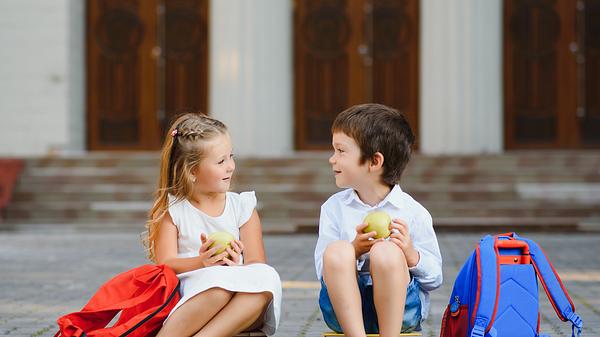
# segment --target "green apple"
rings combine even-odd
[[[228,232],[221,231],[223,232],[214,232],[208,235],[206,239],[210,239],[214,241],[209,248],[211,248],[215,246],[219,246],[222,247],[218,249],[215,253],[215,255],[219,254],[225,251],[227,247],[231,248],[231,242],[235,240],[234,236]]]
[[[389,215],[385,212],[381,211],[370,212],[364,219],[363,222],[369,225],[362,231],[366,233],[374,231],[377,232],[375,237],[376,239],[389,237],[390,235],[389,225],[391,224],[391,219]]]

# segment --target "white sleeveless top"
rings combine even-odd
[[[260,329],[268,335],[274,334],[279,322],[282,292],[280,279],[278,274],[272,267],[260,263],[245,265],[237,266],[217,266],[202,268],[189,272],[178,274],[181,284],[180,292],[182,297],[169,316],[180,306],[195,295],[211,288],[218,287],[234,292],[246,292],[250,293],[271,292],[274,297],[264,316],[264,326]],[[254,192],[243,192],[239,194],[227,191],[224,210],[222,214],[216,217],[210,216],[194,206],[187,200],[176,201],[174,197],[169,194],[169,213],[178,230],[178,257],[184,258],[198,256],[201,245],[200,233],[208,234],[218,231],[226,231],[232,234],[236,239],[240,240],[240,228],[248,221],[254,210],[257,202]]]

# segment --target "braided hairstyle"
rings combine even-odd
[[[142,242],[146,250],[147,256],[151,261],[156,262],[155,247],[159,226],[168,209],[168,198],[169,194],[175,197],[176,201],[191,198],[193,190],[193,171],[205,156],[205,142],[227,133],[227,128],[222,122],[198,113],[188,113],[178,117],[172,124],[168,131],[162,148],[161,157],[159,181],[153,205],[149,213],[149,219],[146,223],[146,230],[143,234]]]

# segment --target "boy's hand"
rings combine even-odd
[[[377,235],[377,231],[372,231],[367,233],[363,233],[363,231],[369,224],[361,224],[356,227],[357,234],[355,238],[352,242],[355,252],[357,258],[366,252],[370,251],[371,247],[376,243],[385,240],[383,239],[376,239],[370,240]]]
[[[239,265],[240,259],[240,257],[244,248],[242,242],[238,240],[235,240],[231,242],[231,248],[227,247],[226,251],[229,255],[230,256],[224,258],[223,261],[225,265],[232,266]]]
[[[393,219],[389,227],[392,232],[390,236],[390,241],[396,244],[403,252],[406,258],[408,266],[412,267],[416,266],[419,261],[420,257],[419,253],[414,247],[410,235],[407,224],[399,219]]]
[[[199,253],[200,263],[202,268],[207,267],[219,265],[223,265],[223,260],[229,252],[225,251],[217,255],[213,255],[220,248],[217,246],[210,248],[210,244],[214,243],[214,240],[208,239],[203,232],[201,235],[201,240],[202,244],[200,248]]]

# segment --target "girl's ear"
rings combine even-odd
[[[384,156],[380,152],[376,152],[371,159],[370,165],[369,165],[371,170],[377,170],[382,168],[383,166],[384,160]]]
[[[200,173],[199,170],[199,165],[197,165],[191,169],[190,172],[190,179],[191,179],[194,184],[196,180],[196,178]]]

